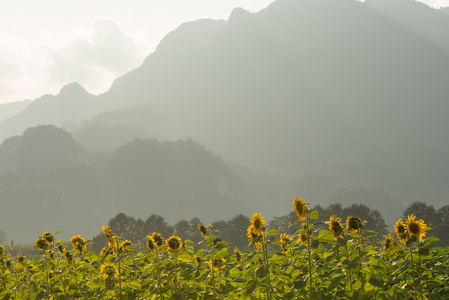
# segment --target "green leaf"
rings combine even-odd
[[[287,292],[289,293],[285,293],[282,297],[282,299],[292,299],[294,296],[294,292]]]
[[[440,241],[440,239],[436,237],[429,237],[425,239],[426,242],[430,244],[431,244],[435,242]]]
[[[256,275],[259,279],[260,278],[266,277],[269,271],[269,270],[268,266],[264,265],[260,267],[256,270]]]
[[[128,283],[128,287],[132,288],[133,289],[141,291],[142,287],[141,289],[141,285],[140,283],[136,281],[131,281],[133,282]]]
[[[271,263],[275,264],[278,263],[282,263],[285,259],[285,257],[281,255],[275,254],[271,257],[270,262]]]
[[[317,239],[320,243],[325,244],[330,244],[334,242],[334,237],[332,233],[332,232],[322,229],[324,230],[320,230]]]
[[[309,215],[309,219],[318,219],[318,211],[314,210],[316,211],[312,211]]]
[[[9,293],[5,295],[1,300],[9,300],[11,296],[11,294]]]
[[[300,290],[306,287],[307,286],[307,282],[304,280],[299,279],[299,280],[294,281],[294,288]]]
[[[345,275],[342,275],[332,278],[331,282],[327,288],[328,291],[330,291],[337,287],[340,283],[346,276]]]
[[[221,249],[218,253],[217,252],[214,256],[214,259],[221,259],[225,257],[228,251],[228,249],[226,248]]]
[[[425,246],[425,247],[419,249],[418,252],[420,255],[427,256],[430,254],[430,248],[429,246]]]
[[[257,287],[258,283],[256,280],[255,280],[251,282],[247,288],[245,292],[245,296],[248,296],[254,292]]]
[[[278,230],[274,229],[272,229],[266,234],[269,235],[279,235],[280,234]]]
[[[311,247],[314,249],[317,249],[320,243],[319,240],[315,239],[313,239],[311,243]]]
[[[383,286],[383,281],[379,280],[378,278],[373,275],[373,276],[370,277],[369,282],[372,285],[376,287],[382,288]]]

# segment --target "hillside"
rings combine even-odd
[[[198,217],[207,222],[229,218],[241,213],[250,215],[255,206],[270,215],[274,213],[268,205],[270,198],[279,193],[282,181],[273,176],[265,176],[228,163],[192,140],[181,140],[174,142],[159,142],[153,139],[137,139],[120,147],[111,153],[91,152],[75,141],[70,133],[51,125],[29,128],[23,135],[8,139],[0,145],[0,200],[2,207],[2,214],[0,218],[0,229],[17,242],[30,242],[44,231],[64,231],[60,238],[70,238],[74,233],[92,237],[113,216],[121,212],[144,219],[152,214],[160,214],[168,221],[174,223],[180,220]]]
[[[320,177],[313,177],[285,192],[258,199],[266,207],[274,207],[280,211],[291,210],[290,194],[302,194],[301,188],[307,190],[311,203],[326,204],[327,199],[341,199],[343,194],[352,200],[366,190],[382,199],[406,202],[422,200],[438,207],[447,203],[449,168],[449,118],[449,42],[447,35],[449,16],[441,11],[411,0],[368,0],[364,2],[349,0],[279,0],[256,14],[236,8],[227,21],[200,20],[183,24],[165,37],[155,51],[147,57],[140,67],[117,79],[108,92],[98,96],[89,95],[80,85],[71,84],[62,89],[59,95],[40,97],[21,112],[0,123],[0,140],[22,134],[26,128],[43,124],[53,124],[70,130],[87,148],[86,153],[95,156],[91,150],[112,151],[111,157],[105,156],[95,166],[98,183],[112,188],[107,195],[93,194],[82,199],[87,202],[107,198],[113,201],[142,201],[145,196],[133,190],[134,184],[144,189],[153,185],[134,174],[136,180],[131,182],[113,175],[126,167],[119,164],[123,159],[135,164],[127,151],[163,144],[167,153],[177,153],[168,146],[174,144],[189,152],[189,137],[214,153],[243,166],[288,178],[283,182],[315,172],[329,177],[326,192],[319,190]],[[200,191],[199,181],[176,179],[154,186],[158,197],[168,202],[181,197],[191,184],[192,193],[180,207],[189,214],[189,203],[197,197],[216,197],[228,201],[247,198],[249,208],[256,194],[247,194],[247,186],[235,183],[230,193],[220,194],[217,189],[223,178],[229,185],[232,172],[226,162],[217,163],[220,176],[211,171],[198,177],[209,184]],[[5,141],[11,156],[20,138],[16,137]],[[266,183],[265,190],[279,191],[279,184]],[[331,194],[339,187],[365,187],[369,188],[342,189],[335,198]],[[189,173],[195,174],[197,165],[190,165]],[[210,206],[211,214],[223,207]],[[178,159],[179,153],[170,159],[183,165]],[[145,138],[145,142],[130,142],[137,138]],[[377,197],[358,200],[365,203]],[[403,207],[402,203],[396,203],[395,207]],[[112,163],[122,166],[114,169]],[[163,179],[170,179],[168,172]]]

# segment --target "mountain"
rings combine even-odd
[[[117,148],[109,154],[88,151],[76,141],[70,133],[51,124],[27,129],[22,136],[15,136],[4,141],[0,146],[0,202],[2,209],[0,220],[0,229],[17,243],[31,242],[44,231],[63,231],[59,238],[68,239],[76,233],[91,238],[113,216],[121,212],[140,218],[146,218],[152,214],[160,214],[169,222],[174,223],[182,219],[199,218],[206,223],[229,218],[241,214],[251,215],[254,208],[270,213],[284,213],[271,205],[269,200],[278,195],[283,181],[275,176],[265,175],[225,161],[193,140],[181,140],[174,142],[162,142],[152,139],[136,139]]]
[[[28,106],[31,102],[31,100],[23,100],[25,101],[21,101],[3,104],[0,105],[0,122],[1,122],[20,112]]]
[[[410,0],[369,0],[362,2],[347,0],[277,0],[264,10],[253,14],[236,7],[227,21],[200,20],[183,24],[165,37],[155,51],[146,58],[142,65],[116,80],[109,91],[99,96],[91,96],[75,83],[55,97],[47,95],[34,101],[24,110],[0,124],[0,139],[23,133],[26,128],[40,124],[64,124],[91,149],[111,150],[138,137],[156,137],[163,141],[191,138],[212,151],[238,164],[291,177],[313,171],[330,176],[331,180],[340,186],[381,186],[392,195],[404,195],[411,200],[424,200],[435,206],[444,205],[449,189],[447,182],[449,175],[449,118],[449,46],[447,36],[449,17],[441,11]],[[311,196],[310,203],[325,203],[333,189],[328,192],[306,190]],[[361,188],[346,191],[337,195],[357,195],[366,190],[386,200],[381,191]],[[291,209],[291,204],[278,197],[270,203],[280,209]],[[105,135],[104,145],[97,142]],[[138,195],[122,194],[132,198]]]
[[[90,94],[80,85],[76,83],[72,83],[63,87],[58,95],[45,95],[33,101],[25,108],[20,112],[14,115],[0,123],[0,141],[14,135],[22,134],[27,128],[44,124],[62,125],[65,121],[79,122],[87,118],[91,118],[103,110],[99,108],[98,101],[94,101],[95,96]]]

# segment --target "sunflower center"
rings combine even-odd
[[[418,234],[420,231],[420,227],[417,223],[413,223],[413,222],[408,225],[409,231],[413,234]]]
[[[261,226],[260,220],[258,219],[257,218],[254,222],[254,227],[257,229],[259,229]]]
[[[169,243],[168,241],[170,248],[171,248],[175,250],[177,250],[179,248],[179,244],[180,245],[178,240],[176,239],[171,239],[170,241],[169,239]]]

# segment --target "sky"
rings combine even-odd
[[[147,56],[153,52],[162,38],[185,22],[206,18],[227,20],[234,7],[241,7],[252,12],[257,12],[266,7],[275,0],[129,0],[0,0],[0,104],[28,99],[33,100],[45,94],[57,94],[64,85],[77,81],[91,94],[101,94],[109,89],[114,79],[139,66]],[[431,7],[449,6],[449,0],[422,0]]]

